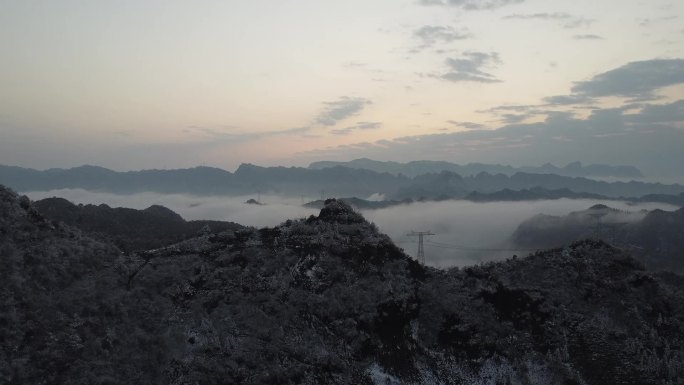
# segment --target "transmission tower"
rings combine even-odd
[[[432,234],[429,230],[427,231],[418,231],[420,232],[412,231],[406,235],[409,236],[418,236],[418,250],[416,258],[418,261],[424,265],[425,263],[424,242],[423,243],[424,237],[424,236],[437,235],[433,233]]]
[[[592,213],[588,215],[596,220],[596,222],[595,226],[593,226],[593,229],[595,233],[595,237],[597,240],[602,238],[601,237],[602,227],[601,218],[606,215],[608,214],[604,212],[600,212],[596,213]]]

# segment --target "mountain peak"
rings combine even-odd
[[[235,174],[238,174],[242,172],[250,171],[258,169],[261,169],[262,167],[249,163],[241,163],[238,167],[235,172]]]
[[[164,206],[154,204],[141,211],[157,217],[179,222],[185,222],[185,220],[178,214],[172,210]]]
[[[323,208],[322,208],[318,217],[319,220],[331,223],[342,223],[346,224],[359,223],[363,223],[365,220],[362,215],[354,211],[350,205],[341,200],[332,198],[326,200]]]

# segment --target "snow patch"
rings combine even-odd
[[[376,363],[373,363],[367,370],[368,374],[375,385],[401,385],[401,382],[398,378],[386,373],[382,367]]]

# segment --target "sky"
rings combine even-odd
[[[0,164],[46,169],[91,164],[121,170],[214,166],[233,171],[240,163],[304,166],[316,160],[349,160],[361,157],[399,161],[424,159],[521,165],[564,164],[574,161],[634,165],[650,176],[683,180],[684,148],[684,2],[673,0],[346,0],[253,0],[249,1],[179,0],[0,0]]]

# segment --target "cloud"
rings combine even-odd
[[[502,62],[497,53],[471,52],[466,52],[459,58],[446,58],[446,64],[449,70],[442,74],[431,76],[454,82],[461,82],[465,81],[487,83],[491,83],[502,82],[493,75],[482,69],[495,67]]]
[[[340,121],[355,115],[359,113],[366,105],[371,104],[371,101],[364,98],[343,96],[336,101],[330,102],[325,102],[326,107],[322,113],[316,118],[316,123],[327,126],[334,126]]]
[[[664,87],[684,83],[684,59],[654,59],[652,60],[631,62],[615,69],[597,75],[586,81],[576,82],[571,90],[575,94],[593,97],[615,96],[640,98],[647,97],[652,97],[654,92]]]
[[[595,100],[584,95],[556,95],[552,96],[546,97],[542,99],[547,105],[562,106],[566,105],[587,104],[592,104]]]
[[[465,122],[450,120],[446,121],[448,123],[455,126],[462,127],[468,129],[482,129],[486,128],[486,126],[482,124],[471,122]]]
[[[477,113],[482,113],[495,115],[501,117],[503,122],[511,124],[520,122],[528,118],[539,115],[546,115],[549,113],[548,109],[542,108],[536,105],[502,105],[483,110],[478,110]]]
[[[363,68],[367,66],[368,64],[369,63],[355,61],[351,61],[343,64],[343,67],[348,68]]]
[[[595,20],[585,18],[565,13],[536,13],[534,14],[516,14],[505,16],[504,19],[517,20],[542,20],[561,21],[564,28],[576,28],[592,24]]]
[[[549,104],[500,106],[477,112],[499,116],[504,123],[491,130],[454,120],[448,124],[461,125],[471,130],[437,134],[388,139],[371,143],[359,143],[342,148],[331,148],[304,156],[352,158],[371,157],[387,160],[411,160],[429,158],[456,161],[538,165],[548,161],[567,163],[578,160],[588,163],[632,164],[642,168],[647,175],[656,176],[667,174],[672,177],[682,178],[680,165],[684,163],[684,153],[680,150],[684,139],[683,101],[669,102],[653,101],[623,106],[617,109],[595,109],[589,116],[551,110],[571,110],[574,105],[591,104],[598,92],[590,87],[591,93],[581,88],[573,94],[550,96],[543,101]],[[353,134],[362,129],[371,129],[378,123],[352,117],[345,121],[336,121],[338,125],[324,128],[327,133],[332,129],[343,129],[337,135]],[[663,81],[660,74],[651,66],[651,79],[637,79],[649,86],[638,84],[637,91],[656,91],[659,85],[673,83],[671,75]],[[313,126],[270,132],[260,135],[300,135],[316,131],[320,126]],[[583,83],[614,81],[611,69],[608,80],[601,74]],[[227,136],[224,141],[208,137],[207,146],[215,146],[217,142],[237,143]],[[531,115],[536,123],[523,123],[514,116]],[[632,62],[618,68],[636,76]],[[179,156],[187,158],[189,152],[179,147]],[[335,105],[325,104],[327,108],[338,107],[343,103],[331,102]],[[166,146],[158,150],[167,155],[171,150]],[[668,63],[681,63],[683,60],[667,60]],[[198,150],[192,152],[193,157],[204,152]],[[346,102],[353,102],[352,98],[339,98]],[[361,108],[369,101],[362,99]]]
[[[346,135],[351,133],[357,130],[368,130],[377,129],[383,126],[381,122],[358,122],[354,125],[340,129],[335,129],[330,132],[336,135]]]
[[[493,9],[505,6],[524,2],[524,0],[419,0],[419,5],[429,6],[433,6],[454,7],[466,10],[484,10]]]
[[[466,29],[457,30],[450,26],[426,25],[414,31],[414,36],[422,41],[422,45],[419,47],[420,49],[430,47],[438,43],[446,44],[455,41],[468,39],[472,37],[472,34]]]
[[[502,116],[502,120],[507,124],[514,124],[519,123],[527,119],[533,115],[527,114],[503,114]]]
[[[578,34],[580,35],[575,35],[574,34],[573,39],[578,40],[603,40],[603,37],[593,34]]]
[[[517,124],[536,116],[547,116],[554,112],[548,110],[545,106],[535,105],[502,105],[483,110],[479,110],[476,112],[492,115],[499,117],[499,121],[505,124]]]
[[[553,20],[564,20],[572,17],[571,15],[564,13],[537,13],[535,14],[515,14],[509,15],[504,17],[504,19],[513,19],[528,20],[532,19]]]
[[[353,128],[357,129],[364,130],[376,129],[382,127],[382,123],[380,122],[357,122],[357,125]]]
[[[684,139],[684,99],[666,103],[662,103],[656,92],[665,87],[684,84],[684,59],[655,59],[627,63],[622,66],[596,75],[588,80],[575,82],[570,94],[549,96],[543,99],[544,104],[532,105],[503,105],[476,112],[499,117],[504,124],[497,129],[487,129],[473,125],[471,130],[436,134],[410,136],[342,148],[331,148],[311,152],[306,156],[349,158],[367,157],[401,161],[424,159],[428,153],[431,159],[461,162],[478,162],[534,165],[546,162],[567,163],[579,160],[588,163],[628,164],[640,167],[648,176],[669,178],[673,181],[684,182],[680,165],[684,163],[684,152],[680,151]],[[493,75],[486,73],[483,68],[499,62],[497,55],[471,52],[448,60],[451,75],[429,75],[453,81],[495,81]],[[629,97],[625,104],[616,108],[601,108],[595,102],[602,97]],[[589,108],[589,115],[572,113],[568,108]],[[446,121],[457,126],[467,126],[457,121]],[[530,117],[535,118],[536,123],[523,123]]]
[[[363,147],[334,148],[312,154],[318,157],[335,158],[351,158],[366,157],[400,161],[425,159],[427,153],[432,160],[445,160],[465,163],[472,162],[501,163],[517,165],[538,165],[546,162],[565,163],[581,160],[586,163],[601,163],[634,165],[640,168],[650,177],[665,177],[683,181],[680,164],[684,164],[684,152],[680,151],[684,139],[684,99],[673,103],[660,105],[648,104],[641,106],[637,113],[630,113],[626,108],[594,109],[589,116],[580,116],[564,111],[547,111],[541,122],[506,124],[496,130],[478,129],[455,132],[402,137],[375,143],[365,143]],[[504,106],[497,111],[529,111],[542,114],[542,109],[535,110],[528,106]]]
[[[678,19],[678,16],[670,15],[672,16],[666,16],[655,18],[645,18],[637,19],[638,23],[639,21],[639,26],[644,27],[649,27],[653,25],[654,24],[662,25],[664,23],[669,21]]]
[[[679,100],[669,104],[659,105],[644,105],[639,113],[626,115],[625,117],[629,122],[650,124],[657,123],[673,123],[684,122],[684,100]]]

